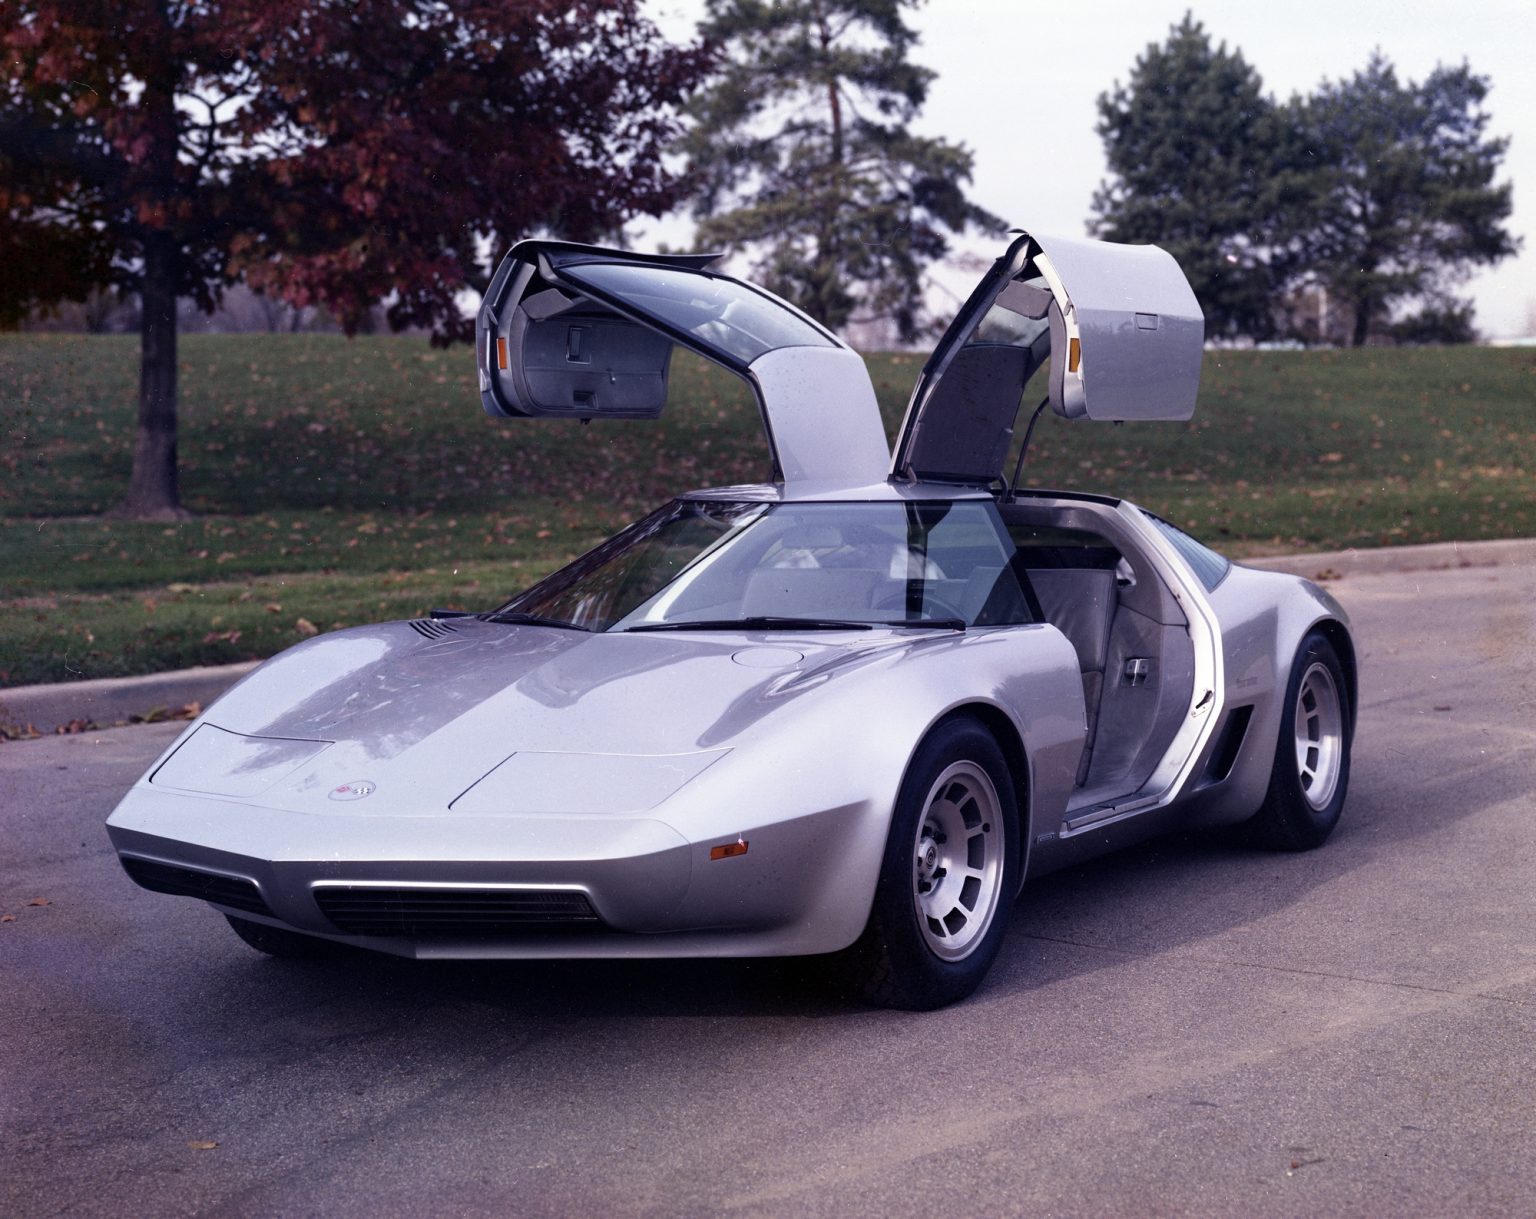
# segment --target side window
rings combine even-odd
[[[1190,567],[1207,592],[1213,591],[1225,578],[1231,567],[1231,562],[1221,555],[1166,521],[1143,509],[1144,514],[1173,546]]]

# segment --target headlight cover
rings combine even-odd
[[[247,798],[257,796],[330,746],[330,741],[248,736],[228,731],[206,722],[200,725],[150,777],[151,784],[202,794]]]

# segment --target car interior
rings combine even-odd
[[[1068,638],[1078,655],[1087,717],[1087,734],[1077,773],[1078,792],[1071,805],[1078,809],[1135,792],[1147,781],[1176,733],[1194,690],[1194,655],[1186,616],[1135,542],[1109,512],[1087,502],[1025,500],[1001,505],[1003,519],[1017,548],[1016,557],[1045,618]]]

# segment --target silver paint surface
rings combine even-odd
[[[1078,652],[1060,629],[1045,623],[968,629],[744,630],[602,633],[454,618],[432,639],[403,622],[353,628],[308,640],[262,664],[205,711],[128,792],[107,823],[120,853],[253,881],[281,925],[402,955],[481,957],[762,955],[829,952],[851,944],[866,924],[898,790],[915,748],[940,720],[957,712],[983,717],[1018,761],[1019,825],[1033,875],[1162,829],[1249,817],[1264,798],[1291,660],[1308,630],[1331,629],[1348,651],[1347,619],[1329,594],[1298,578],[1233,567],[1210,593],[1170,542],[1132,504],[1056,492],[1019,501],[1051,523],[1093,529],[1116,543],[1134,570],[1136,612],[1156,628],[1188,631],[1192,686],[1166,750],[1135,789],[1072,804],[1088,724]],[[1200,314],[1177,267],[1162,251],[1044,238],[1053,294],[1083,350],[1083,374],[1063,390],[1071,412],[1090,418],[1185,418],[1198,378]],[[869,374],[853,351],[833,340],[826,346],[770,350],[743,372],[757,392],[782,483],[693,493],[690,497],[762,502],[901,502],[989,499],[991,491],[886,478],[889,458]],[[584,892],[607,928],[580,938],[537,933],[415,940],[340,936],[320,912],[314,891],[335,884],[563,889]],[[1247,737],[1229,776],[1208,783],[1207,770],[1230,708],[1252,707]],[[712,860],[711,848],[740,842],[747,853]]]

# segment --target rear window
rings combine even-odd
[[[1116,567],[1121,557],[1119,550],[1103,536],[1090,531],[1053,525],[1014,524],[1009,526],[1009,532],[1026,568],[1111,569]]]
[[[624,305],[694,339],[732,363],[747,365],[769,351],[789,347],[831,347],[835,344],[823,332],[790,309],[743,284],[697,272],[658,267],[611,263],[583,263],[564,267],[562,273],[573,281],[596,288],[622,301]]]

